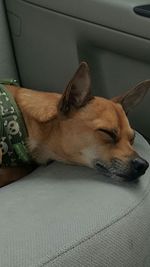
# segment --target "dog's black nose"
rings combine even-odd
[[[149,166],[149,163],[145,160],[140,157],[138,157],[132,160],[132,162],[133,171],[136,175],[137,173],[137,176],[143,175]]]

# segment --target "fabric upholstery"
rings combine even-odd
[[[59,163],[53,163],[46,167],[41,167],[26,177],[12,184],[0,189],[0,267],[106,267],[150,267],[150,261],[150,167],[147,171],[145,175],[141,177],[139,183],[121,184],[117,184],[110,181],[95,171],[84,167],[70,166]],[[146,141],[137,133],[135,145],[140,154],[150,162],[150,148]]]
[[[7,21],[4,10],[4,1],[2,0],[0,0],[0,79],[9,78],[13,78],[17,79],[18,77],[16,69],[15,62],[13,56],[13,51],[11,45],[11,41],[10,39],[8,26]]]

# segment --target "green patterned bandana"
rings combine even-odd
[[[17,85],[16,81],[12,80],[6,80],[0,82],[0,148],[2,151],[2,166],[6,167],[9,166],[15,166],[27,164],[31,163],[31,159],[28,153],[25,143],[25,141],[27,137],[28,136],[26,127],[21,113],[13,97],[5,87],[4,84],[8,84]]]

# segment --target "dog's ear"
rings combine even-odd
[[[150,87],[150,80],[146,80],[144,81],[139,83],[134,87],[129,90],[124,94],[120,96],[116,97],[115,97],[111,100],[115,102],[121,104],[126,114],[131,110],[138,104],[141,102]]]
[[[85,105],[93,98],[91,94],[91,79],[88,65],[86,62],[82,62],[71,80],[68,85],[61,98],[59,105],[59,111],[64,114],[66,114],[73,108],[77,109]]]

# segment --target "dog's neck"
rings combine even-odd
[[[40,164],[44,164],[52,160],[62,161],[64,157],[63,150],[61,150],[60,129],[59,119],[57,117],[57,108],[59,101],[61,97],[61,94],[40,92],[27,89],[21,88],[19,92],[17,88],[13,86],[7,86],[8,90],[12,93],[22,113],[28,132],[27,147],[31,155],[36,162]]]
[[[59,123],[57,119],[57,118],[49,122],[47,122],[41,123],[33,119],[25,117],[25,121],[27,122],[28,132],[29,136],[27,142],[27,146],[33,158],[37,163],[42,164],[48,163],[51,160],[55,160],[60,161],[64,158],[63,153],[61,149],[60,130]]]

